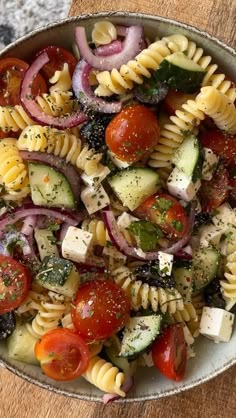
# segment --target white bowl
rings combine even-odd
[[[102,18],[107,18],[116,23],[128,25],[133,24],[140,24],[144,25],[147,36],[152,37],[153,33],[157,33],[161,36],[177,33],[182,33],[202,47],[206,54],[210,54],[213,58],[213,62],[218,63],[222,72],[233,78],[236,73],[236,51],[215,38],[191,26],[160,17],[156,17],[135,13],[113,13],[102,13],[66,19],[49,25],[42,29],[33,32],[10,45],[1,52],[0,57],[12,56],[27,60],[37,49],[51,44],[55,44],[70,49],[74,39],[74,28],[78,25],[84,25],[89,34],[94,23]],[[195,344],[196,357],[189,360],[185,377],[182,382],[176,383],[162,377],[155,368],[140,369],[135,376],[135,385],[126,398],[127,402],[155,399],[178,393],[207,381],[236,364],[236,328],[230,342],[217,344],[208,339],[199,337]],[[77,379],[71,382],[56,382],[43,375],[40,368],[8,359],[5,343],[0,342],[0,363],[15,374],[46,389],[68,396],[86,400],[102,401],[102,393],[82,378]]]

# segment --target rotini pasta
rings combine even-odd
[[[29,117],[21,105],[17,105],[13,107],[7,106],[0,106],[0,129],[6,133],[10,131],[16,132],[25,128],[30,125],[33,125],[34,123]]]
[[[195,338],[199,336],[199,330],[200,322],[202,314],[203,306],[204,308],[205,304],[204,296],[203,292],[197,292],[199,293],[194,293],[191,298],[191,302],[193,306],[195,309],[197,315],[197,319],[192,320],[192,319],[189,320],[187,325],[193,337]]]
[[[232,252],[234,253],[228,255],[226,265],[227,270],[224,275],[225,276],[225,280],[220,280],[222,294],[226,302],[226,309],[231,309],[234,304],[236,304],[236,252]]]
[[[96,355],[91,358],[87,369],[83,376],[86,380],[101,390],[108,393],[116,394],[123,397],[125,396],[125,392],[121,389],[123,382],[124,384],[125,377],[124,373],[120,372],[118,368],[113,366],[112,364],[108,362]]]
[[[69,66],[68,63],[64,63],[62,70],[59,70],[55,71],[54,75],[49,80],[52,85],[49,89],[50,93],[53,94],[56,92],[69,92],[72,86],[72,82],[69,70]]]
[[[51,153],[62,158],[74,165],[79,169],[84,170],[87,175],[95,174],[102,167],[100,163],[103,154],[96,153],[94,149],[89,149],[87,144],[83,145],[80,139],[66,131],[58,130],[48,127],[43,127],[39,125],[34,125],[34,126],[25,128],[19,137],[17,144],[19,150],[38,151]]]
[[[175,289],[164,289],[160,287],[149,286],[148,284],[138,280],[132,280],[133,275],[129,272],[127,267],[122,267],[112,272],[112,276],[117,284],[118,284],[123,288],[130,298],[131,302],[131,305],[134,310],[138,310],[141,308],[148,309],[150,306],[155,313],[159,310],[163,313],[169,312],[171,314],[175,313],[178,310],[183,310],[184,306],[182,297],[179,292]]]
[[[182,322],[197,321],[198,317],[194,306],[192,303],[184,303],[184,309],[180,311],[179,310],[174,313],[173,316],[175,322]]]
[[[227,95],[218,91],[215,87],[208,86],[202,88],[200,94],[196,98],[196,102],[199,109],[212,118],[218,128],[232,134],[236,133],[236,109],[234,103],[229,99]]]
[[[103,20],[105,21],[99,21],[94,24],[94,27],[91,34],[92,38],[92,40],[97,46],[102,45],[108,44],[113,41],[117,39],[117,31],[115,26],[112,22]]]
[[[106,243],[109,239],[104,223],[101,219],[85,219],[82,223],[81,228],[82,226],[82,229],[89,232],[93,234],[93,245],[99,245],[103,247],[107,244]]]

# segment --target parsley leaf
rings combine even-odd
[[[145,251],[151,251],[155,249],[159,238],[163,236],[163,235],[159,227],[146,220],[140,220],[142,221],[137,221],[133,222],[129,225],[127,229],[135,236],[141,249]]]

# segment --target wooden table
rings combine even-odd
[[[236,417],[236,366],[209,382],[187,392],[161,400],[130,404],[110,404],[105,407],[101,404],[80,401],[53,394],[24,381],[4,369],[0,369],[0,418],[67,418],[71,417],[82,418],[114,418],[118,417],[125,418],[210,418],[231,418]],[[227,42],[231,46],[236,47],[236,0],[110,0],[73,0],[70,12],[71,17],[83,13],[114,10],[120,10],[139,11],[168,17],[192,24],[203,29]]]

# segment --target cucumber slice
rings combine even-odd
[[[120,357],[132,357],[139,354],[147,348],[155,339],[160,332],[161,326],[161,315],[148,315],[150,316],[131,317],[128,322],[124,330],[123,337],[121,345]]]
[[[198,91],[204,78],[205,72],[200,65],[199,65],[186,56],[183,52],[175,52],[164,59],[161,63],[159,67],[154,74],[157,80],[165,82],[173,89],[179,90],[185,93],[194,93]]]
[[[159,177],[157,173],[151,169],[147,168],[129,168],[121,171],[113,176],[109,179],[109,183],[114,192],[121,201],[123,205],[128,207],[132,211],[136,209],[145,199],[152,195],[158,190],[159,184]]]
[[[203,158],[201,154],[200,144],[197,138],[193,135],[187,137],[178,149],[174,155],[172,161],[178,169],[184,172],[187,176],[191,177],[193,182],[194,182],[201,177],[201,174],[203,162]]]
[[[71,261],[63,259],[58,257],[52,256],[46,256],[43,260],[39,269],[38,273],[34,279],[36,283],[47,289],[71,298],[73,298],[78,289],[80,282],[80,277],[79,273],[74,265]]]
[[[52,207],[63,207],[73,209],[76,207],[76,202],[70,185],[68,181],[64,175],[58,171],[51,167],[43,164],[29,162],[29,178],[31,191],[31,195],[34,205],[42,205]]]
[[[193,277],[193,282],[194,290],[199,290],[205,287],[216,277],[220,261],[220,253],[214,248],[199,248],[194,252],[193,257],[192,265]]]
[[[113,336],[113,342],[111,346],[105,348],[105,352],[109,360],[113,365],[117,367],[127,375],[132,375],[134,366],[133,368],[132,362],[129,362],[127,358],[121,357],[119,353],[120,353],[121,344],[120,341],[117,336]]]
[[[192,263],[188,261],[182,261],[175,264],[172,270],[172,271],[175,281],[175,286],[182,296],[185,303],[189,303],[191,302],[191,298],[193,287],[193,283],[192,277],[193,279]]]
[[[52,232],[48,229],[43,229],[35,228],[34,231],[34,235],[37,245],[40,257],[41,261],[42,260],[47,256],[54,256],[58,257],[59,255],[57,247],[55,243],[54,242],[55,238]]]
[[[34,353],[34,349],[35,345],[38,340],[29,332],[25,324],[21,324],[20,322],[16,322],[16,327],[11,336],[7,340],[8,355],[11,359],[21,361],[29,364],[33,364],[37,365],[38,363]]]

